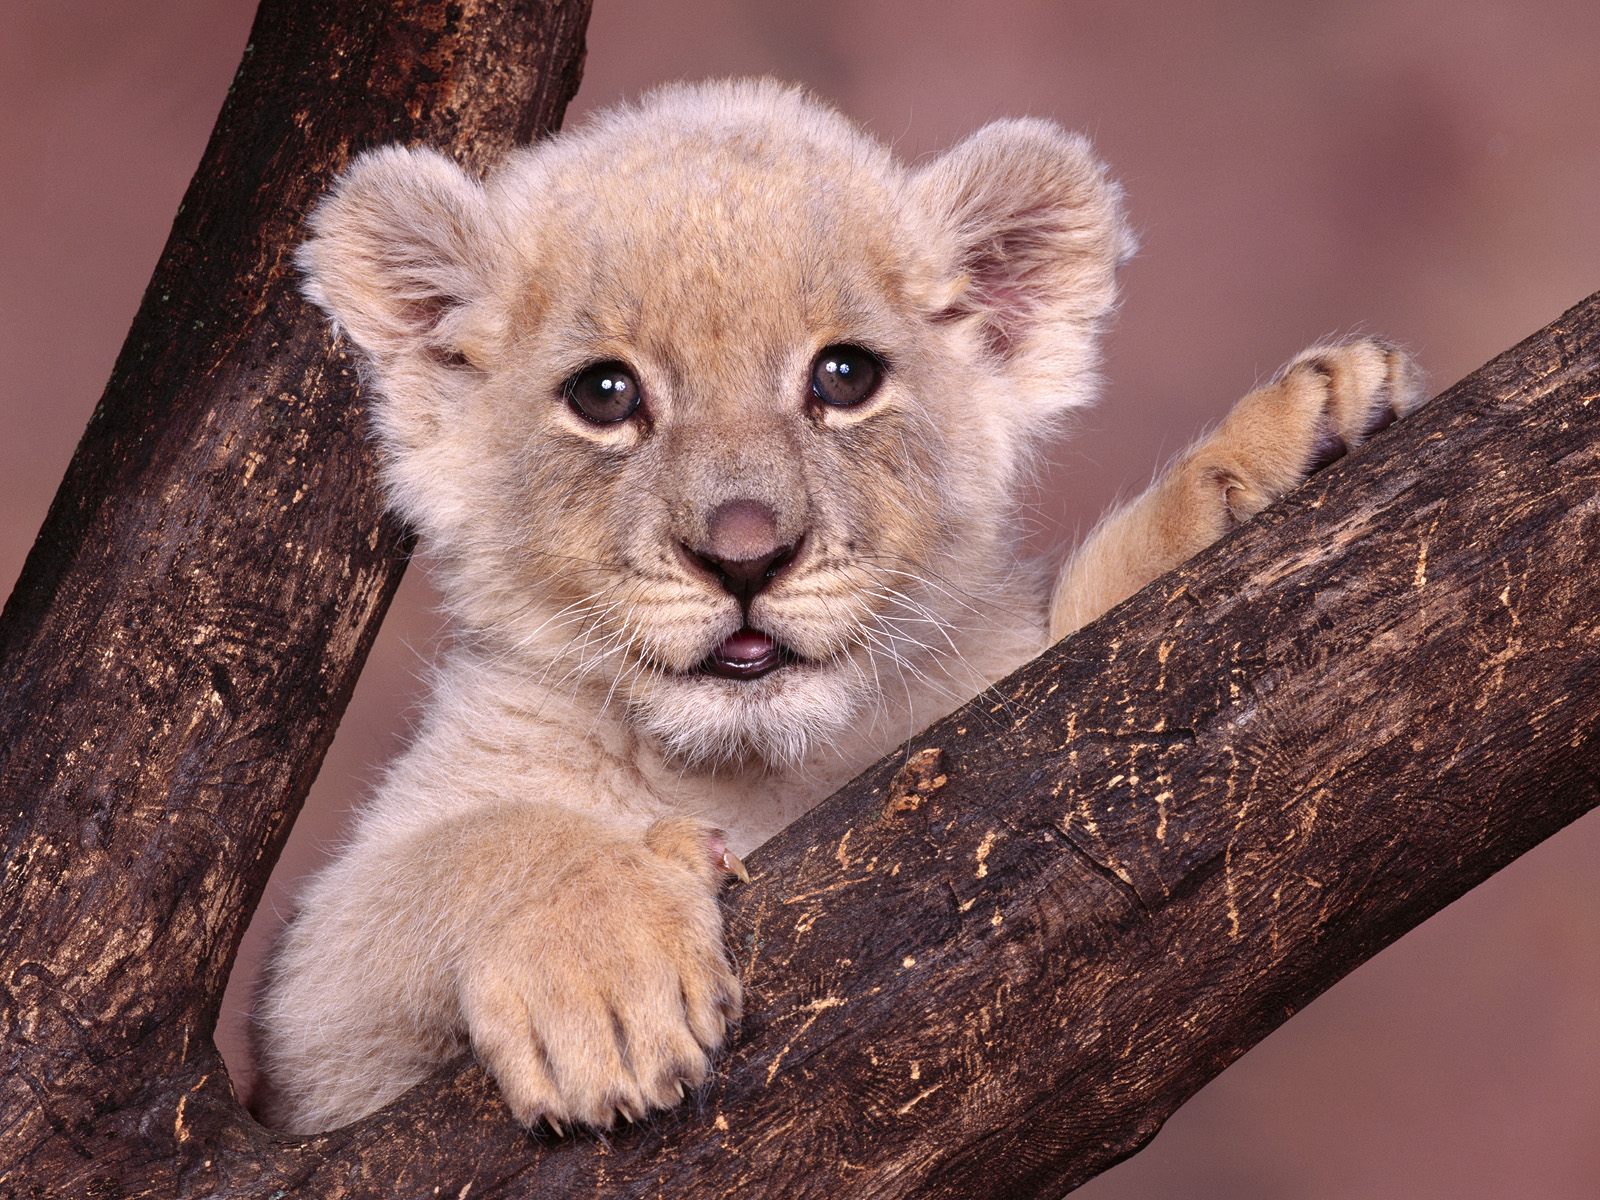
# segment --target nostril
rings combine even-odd
[[[776,573],[775,566],[790,551],[786,546],[773,553],[746,559],[725,559],[717,560],[721,573],[729,579],[745,586],[758,588]]]
[[[680,557],[688,567],[707,573],[715,577],[722,573],[722,569],[717,560],[694,549],[688,542],[680,540],[677,545]]]
[[[789,546],[779,549],[771,558],[765,566],[765,578],[769,580],[774,579],[790,566],[799,555],[805,539],[803,535]]]
[[[803,542],[803,538],[790,545],[779,547],[769,552],[746,558],[721,557],[696,550],[686,543],[680,542],[679,546],[686,559],[711,575],[730,593],[746,605],[795,560]]]

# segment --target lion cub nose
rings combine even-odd
[[[753,499],[737,499],[720,504],[708,517],[706,542],[700,547],[684,546],[690,555],[717,578],[723,587],[747,607],[756,594],[768,585],[794,558],[799,542],[785,544],[780,540],[776,515],[770,507]]]

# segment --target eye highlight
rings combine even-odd
[[[833,407],[844,408],[859,405],[872,396],[881,384],[884,372],[883,362],[876,355],[862,347],[849,344],[835,344],[824,348],[816,357],[812,366],[810,386],[811,395],[819,403]]]
[[[626,365],[617,361],[606,361],[593,364],[580,370],[565,382],[562,391],[569,404],[585,419],[595,424],[606,425],[619,423],[631,417],[639,408],[641,395],[637,380]]]

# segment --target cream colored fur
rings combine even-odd
[[[258,1007],[263,1119],[290,1130],[326,1129],[373,1111],[469,1045],[489,1068],[519,1121],[601,1126],[666,1105],[703,1080],[740,1009],[740,990],[721,942],[722,851],[753,848],[885,751],[1297,485],[1336,435],[1353,448],[1383,413],[1407,411],[1419,395],[1408,360],[1374,340],[1317,348],[1251,396],[1141,497],[1105,521],[1059,574],[1021,554],[1016,495],[1035,455],[1097,390],[1098,336],[1115,303],[1115,269],[1133,249],[1117,189],[1084,140],[1037,119],[995,122],[930,164],[910,169],[841,117],[796,91],[760,81],[671,87],[513,155],[481,183],[433,151],[386,148],[358,158],[314,215],[301,259],[309,294],[364,353],[390,501],[420,530],[458,633],[439,665],[417,739],[390,769],[337,860],[311,882],[278,951]],[[781,541],[803,541],[794,563],[752,602],[748,619],[801,658],[760,680],[716,679],[695,667],[744,621],[738,602],[676,550],[702,541],[716,506],[744,498],[769,507]],[[810,360],[823,345],[867,344],[889,364],[882,390],[858,409],[807,404]],[[640,417],[611,427],[585,423],[564,400],[561,383],[587,363],[628,362],[646,398]]]

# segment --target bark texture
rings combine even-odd
[[[232,1103],[210,1037],[233,952],[335,728],[405,561],[405,533],[380,511],[355,368],[296,290],[291,257],[304,213],[354,152],[394,140],[428,142],[479,165],[558,122],[580,74],[588,0],[462,0],[458,3],[264,0],[233,85],[112,376],[0,622],[0,1196],[201,1196],[221,1181],[205,1159],[262,1138],[235,1114],[231,1127],[191,1125],[187,1106]]]
[[[463,1061],[363,1123],[308,1139],[275,1137],[242,1113],[209,1038],[237,939],[327,742],[400,569],[404,537],[378,513],[354,372],[294,294],[286,260],[308,202],[353,149],[411,135],[486,157],[557,116],[576,79],[583,4],[305,5],[267,0],[234,90],[117,369],[0,625],[0,1195],[82,1197],[962,1197],[1056,1197],[1139,1147],[1198,1087],[1349,969],[1585,810],[1600,796],[1600,600],[1592,550],[1600,541],[1600,295],[1590,299],[1205,553],[892,754],[752,857],[753,884],[730,891],[731,935],[747,986],[748,1017],[721,1074],[693,1104],[605,1140],[540,1141],[515,1128],[480,1070]]]

